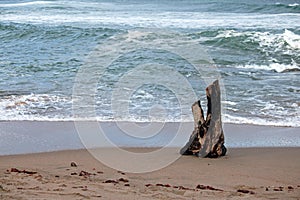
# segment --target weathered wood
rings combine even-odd
[[[181,149],[180,153],[183,155],[196,155],[199,157],[215,157],[224,156],[227,150],[224,144],[224,135],[222,127],[221,114],[221,108],[220,89],[218,79],[206,88],[207,104],[207,115],[205,120],[204,116],[200,101],[195,102],[192,106],[192,110],[194,119],[194,130],[187,144]]]

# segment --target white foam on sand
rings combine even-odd
[[[224,123],[241,124],[246,124],[257,125],[266,126],[285,127],[300,127],[300,116],[297,116],[291,117],[288,119],[283,120],[279,119],[275,120],[275,119],[270,120],[269,118],[248,117],[232,116],[234,115],[225,114],[223,118],[222,118]]]

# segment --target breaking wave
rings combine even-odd
[[[0,3],[0,7],[19,7],[28,6],[41,5],[50,4],[54,2],[48,1],[32,1],[30,2],[16,3],[12,3],[6,4]]]

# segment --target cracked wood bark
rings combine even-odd
[[[192,109],[194,120],[194,130],[191,135],[189,140],[185,146],[179,152],[184,155],[196,155],[199,157],[215,157],[224,156],[227,150],[224,144],[224,135],[222,127],[221,113],[220,89],[218,79],[206,88],[207,104],[207,115],[205,120],[200,100],[196,102],[192,105]]]

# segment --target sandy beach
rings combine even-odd
[[[191,156],[183,156],[169,166],[160,170],[149,173],[136,174],[123,172],[107,167],[95,159],[85,150],[73,150],[20,155],[0,156],[0,199],[119,199],[197,199],[201,198],[208,199],[300,199],[300,184],[299,179],[300,169],[299,148],[231,148],[226,156],[218,159],[201,159]],[[137,148],[125,150],[140,152],[150,151],[153,149]]]
[[[69,0],[1,0],[0,6],[0,200],[115,199],[142,200],[162,199],[166,200],[215,199],[284,199],[300,199],[300,2],[296,0],[275,1],[271,0],[226,1],[164,0],[160,1],[138,0]],[[183,156],[178,152],[187,144],[192,147],[190,152],[196,153],[200,146],[199,157],[223,155],[217,159]],[[200,135],[199,142],[187,143],[195,134]]]

